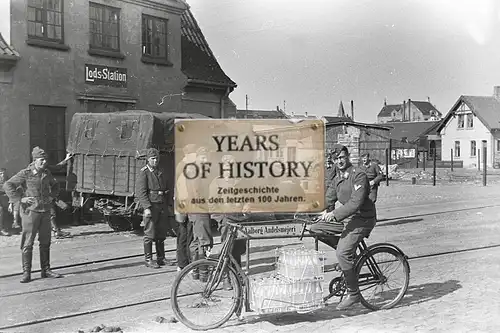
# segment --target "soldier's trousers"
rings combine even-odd
[[[205,254],[205,249],[213,247],[213,238],[211,230],[210,219],[210,214],[189,214],[188,217],[192,224],[193,235],[193,239],[190,245],[190,251],[191,255],[198,254],[199,258],[203,258]]]
[[[374,186],[376,187],[372,187],[369,194],[369,199],[374,203],[376,203],[378,194],[378,186]]]
[[[151,209],[152,217],[144,219],[144,243],[151,243],[156,240],[160,241],[164,241],[166,238],[167,229],[166,212],[166,206],[163,204],[153,203],[150,209]]]
[[[41,250],[50,248],[51,240],[51,235],[50,212],[44,212],[24,211],[22,208],[20,213],[22,225],[21,248],[23,253],[32,252],[35,239],[38,233],[39,246]]]
[[[356,216],[351,218],[347,224],[339,223],[322,222],[314,224],[310,227],[310,233],[318,237],[319,240],[329,246],[335,249],[338,263],[342,271],[352,270],[354,267],[355,254],[357,246],[364,238],[368,238],[376,223],[376,218],[363,218]],[[334,236],[340,234],[340,237]]]
[[[181,269],[187,266],[191,262],[190,246],[193,239],[193,223],[183,214],[179,214],[177,221],[178,225],[177,232],[177,264]]]

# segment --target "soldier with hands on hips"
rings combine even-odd
[[[144,247],[145,263],[146,267],[155,268],[166,265],[171,265],[171,263],[165,259],[165,255],[164,242],[167,235],[168,223],[167,219],[168,191],[166,176],[159,168],[159,151],[154,148],[149,148],[146,155],[147,164],[140,170],[136,185],[137,189],[137,198],[143,209],[144,239]],[[155,245],[157,258],[155,263],[152,252],[153,241]]]
[[[347,147],[340,145],[335,145],[334,149],[335,155],[335,162],[338,168],[337,173],[327,190],[326,197],[326,209],[322,214],[321,219],[325,221],[314,224],[310,227],[310,233],[317,236],[319,240],[331,247],[336,249],[338,264],[344,275],[347,287],[348,294],[336,308],[340,310],[346,309],[360,301],[358,281],[354,266],[356,248],[363,238],[368,237],[376,224],[376,213],[374,204],[369,198],[370,187],[366,173],[351,164]],[[335,209],[335,202],[340,202],[341,206]]]
[[[50,210],[59,193],[59,185],[51,173],[47,168],[47,156],[44,150],[36,146],[32,151],[33,163],[26,168],[20,171],[4,183],[4,189],[11,202],[15,203],[20,202],[20,212],[22,224],[22,236],[21,241],[23,272],[21,283],[31,282],[32,252],[35,238],[38,233],[39,245],[41,273],[41,278],[58,278],[62,275],[52,272],[50,268],[51,223],[50,220]],[[24,188],[22,196],[17,188]]]

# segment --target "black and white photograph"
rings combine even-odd
[[[500,1],[493,0],[0,0],[0,333],[75,333],[108,332],[129,333],[198,332],[257,333],[264,332],[470,333],[500,331],[500,203]]]

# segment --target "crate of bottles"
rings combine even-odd
[[[314,250],[306,249],[303,247],[298,248],[282,248],[276,249],[276,273],[292,281],[319,280],[324,280],[324,252]]]
[[[323,298],[322,281],[318,280],[300,281],[292,281],[283,277],[278,274],[274,274],[268,277],[258,278],[251,281],[250,288],[251,291],[250,296],[251,308],[261,314],[271,313],[294,312],[304,313],[313,311],[324,307]]]

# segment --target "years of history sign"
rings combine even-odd
[[[209,213],[306,212],[322,211],[324,204],[324,124],[321,120],[253,119],[238,120],[234,119],[182,119],[175,122],[175,159],[176,167],[175,210],[180,213]]]

